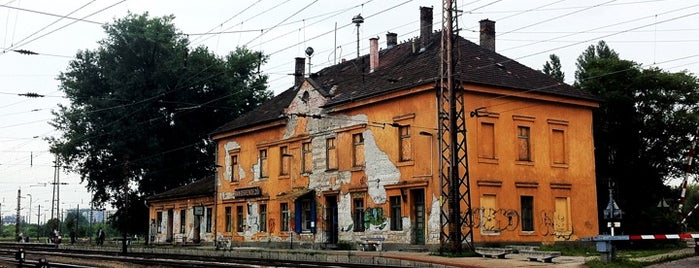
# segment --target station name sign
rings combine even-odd
[[[238,188],[234,190],[234,194],[235,198],[243,198],[258,197],[262,195],[262,192],[260,186],[256,186],[254,187]]]

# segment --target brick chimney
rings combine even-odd
[[[420,7],[420,51],[424,51],[428,45],[430,36],[432,32],[433,16],[433,7]]]
[[[489,50],[495,51],[495,22],[487,19],[485,19],[480,21],[480,46]]]
[[[389,49],[395,47],[397,44],[397,33],[393,33],[389,32],[386,35],[386,41],[387,49]]]
[[[372,37],[374,38],[370,38],[370,55],[369,53],[370,72],[372,72],[377,68],[379,64],[378,41],[379,37]]]
[[[305,58],[301,57],[296,57],[295,60],[294,82],[294,87],[298,87],[303,83],[305,74]]]

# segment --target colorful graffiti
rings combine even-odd
[[[369,229],[371,225],[377,226],[379,229],[383,229],[385,227],[386,223],[386,219],[384,213],[383,208],[379,207],[376,207],[372,208],[367,208],[365,211],[364,223],[365,229]]]
[[[518,211],[514,209],[473,208],[473,228],[480,229],[482,233],[497,233],[509,231],[518,231],[521,221],[521,217]],[[574,233],[573,229],[569,221],[565,215],[558,215],[552,211],[541,210],[540,214],[541,218],[538,219],[539,225],[538,232],[543,236],[552,236],[560,240],[570,240]]]
[[[559,215],[556,219],[556,213],[552,211],[541,210],[542,222],[542,236],[552,236],[557,239],[566,240],[570,240],[574,232],[572,226],[568,226],[568,220],[563,215]]]
[[[482,230],[482,232],[487,232],[496,233],[506,231],[513,231],[518,228],[520,221],[520,215],[516,210],[510,209],[477,208],[472,209],[473,213],[474,228],[478,228]]]

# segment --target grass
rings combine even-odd
[[[619,250],[617,253],[617,259],[609,263],[604,263],[598,259],[592,260],[585,263],[586,266],[590,268],[629,268],[644,267],[655,264],[663,263],[685,258],[694,255],[693,253],[675,255],[663,256],[656,259],[638,261],[634,259],[657,255],[666,254],[678,249],[679,248],[664,248],[662,249],[645,249],[623,250]]]

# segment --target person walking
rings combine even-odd
[[[97,244],[101,246],[102,245],[103,245],[105,237],[105,234],[102,228],[101,227],[98,231],[97,238]]]

